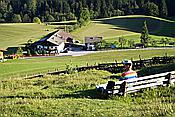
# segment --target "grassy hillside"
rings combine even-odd
[[[108,41],[115,41],[117,37],[122,36],[126,37],[128,39],[134,39],[139,42],[140,32],[142,29],[143,21],[147,19],[148,28],[150,33],[155,39],[159,39],[163,37],[174,37],[175,26],[175,22],[172,20],[167,20],[159,18],[148,16],[140,16],[134,15],[136,16],[124,16],[101,19],[100,19],[93,21],[87,26],[72,32],[72,34],[75,38],[76,39],[80,40],[83,42],[85,36],[101,36]],[[0,24],[0,39],[1,43],[0,44],[0,48],[7,48],[8,46],[12,47],[13,46],[19,46],[19,45],[24,43],[28,40],[31,39],[35,41],[46,35],[51,32],[52,32],[58,28],[58,26],[67,24],[68,23],[68,25],[76,23],[74,22],[76,21],[72,21],[70,22],[51,23],[52,25],[37,24],[19,23]]]
[[[35,41],[46,35],[51,32],[57,29],[54,28],[57,26],[49,26],[49,25],[47,26],[43,24],[39,24],[25,23],[10,23],[8,24],[0,24],[0,48],[6,48],[10,46],[10,47],[19,46],[19,45],[24,43],[28,41],[26,40],[33,39],[31,40]]]
[[[157,39],[161,38],[158,36],[169,37],[174,37],[175,26],[175,22],[171,20],[168,20],[154,17],[150,16],[145,16],[136,15],[132,16],[124,16],[108,18],[103,19],[99,19],[94,21],[86,27],[82,27],[82,28],[72,33],[76,38],[83,41],[85,36],[100,36],[105,37],[103,38],[110,41],[114,40],[112,41],[116,40],[116,37],[123,36],[128,38],[131,36],[137,40],[139,39],[140,33],[142,29],[143,23],[146,19],[147,22],[149,33],[154,36],[153,38]]]
[[[129,59],[133,58],[135,60],[140,58],[137,56],[141,55],[142,58],[150,58],[156,56],[164,56],[166,52],[169,55],[174,55],[175,57],[175,49],[162,49],[160,50],[141,50],[123,51],[119,51],[107,52],[91,54],[83,56],[73,57],[69,56],[52,58],[43,58],[31,59],[17,60],[13,61],[13,60],[2,63],[0,63],[0,79],[6,79],[10,77],[17,77],[22,74],[24,74],[46,72],[49,70],[60,69],[58,70],[64,69],[66,68],[66,64],[68,64],[75,68],[76,65],[81,66],[86,66],[86,63],[94,65],[95,63],[106,62],[114,62],[115,60],[120,61],[123,59]]]
[[[44,78],[28,79],[29,80],[21,79],[0,80],[0,116],[23,117],[25,116],[30,117],[39,117],[43,116],[48,117],[55,117],[59,116],[64,117],[123,117],[153,117],[166,116],[173,117],[175,110],[175,91],[174,93],[175,86],[169,87],[165,87],[148,91],[143,92],[145,93],[138,93],[133,97],[129,96],[123,97],[114,96],[107,99],[102,97],[95,89],[96,84],[105,83],[108,81],[111,74],[105,71],[100,71],[92,70],[90,71],[82,72],[69,75],[55,76],[49,76]]]

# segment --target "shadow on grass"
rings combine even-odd
[[[81,98],[96,99],[105,99],[108,97],[104,95],[103,95],[95,89],[89,89],[91,90],[87,90],[77,91],[70,94],[64,94],[56,96],[40,96],[42,95],[38,96],[39,95],[34,96],[30,96],[26,95],[27,96],[18,95],[4,96],[0,96],[1,99],[12,99],[19,98],[23,99],[27,98],[32,99],[52,99],[50,98],[57,99],[72,98]]]
[[[132,31],[133,32],[140,33],[142,31],[143,23],[146,19],[147,23],[147,26],[150,34],[156,35],[159,36],[166,36],[173,37],[175,36],[174,32],[175,30],[174,25],[175,27],[175,23],[174,22],[170,22],[168,21],[162,20],[146,17],[129,17],[125,18],[121,18],[107,19],[97,20],[100,21],[105,24],[109,24],[117,27],[113,28],[113,29],[120,30]]]
[[[151,66],[143,68],[139,71],[138,72],[139,77],[150,75],[156,74],[160,73],[167,72],[175,70],[175,63],[171,64],[163,65],[159,65]]]
[[[71,94],[67,94],[61,95],[61,98],[81,98],[96,99],[105,99],[108,97],[105,95],[103,95],[95,89],[91,89],[89,90],[77,91]]]

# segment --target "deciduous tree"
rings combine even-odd
[[[122,36],[123,37],[119,37],[118,41],[118,45],[119,44],[122,49],[125,44],[126,44],[127,40],[127,39]]]

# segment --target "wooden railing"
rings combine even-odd
[[[108,95],[113,94],[117,94],[121,95],[126,96],[126,94],[137,92],[141,90],[142,89],[153,87],[164,86],[168,86],[174,83],[175,81],[175,71],[173,71],[169,72],[163,73],[152,75],[136,78],[120,81],[116,82],[110,81],[108,81],[108,83],[96,86],[96,89],[102,93],[102,94],[106,94]]]
[[[87,63],[87,66],[78,67],[78,66],[74,68],[71,68],[72,71],[77,71],[79,72],[93,69],[100,70],[106,70],[113,73],[119,73],[123,72],[123,64],[121,62],[115,61],[116,62],[106,63],[101,63],[94,65],[88,65]],[[175,56],[166,56],[162,57],[154,57],[150,59],[138,60],[132,61],[133,63],[133,69],[138,69],[142,68],[146,66],[161,64],[164,64],[175,63]],[[44,74],[45,73],[41,73],[37,74],[38,73],[31,75],[32,74],[28,75],[24,75],[24,78],[29,79],[31,78],[42,77],[46,75],[53,75],[68,74],[70,73],[69,70],[63,70],[59,71],[57,68],[55,71],[51,71],[51,70]]]
[[[106,70],[110,72],[117,73],[124,72],[122,71],[123,69],[123,64],[120,62],[114,61],[116,62],[106,63],[102,63],[95,65],[90,65],[89,67],[89,65],[81,67],[72,68],[72,70],[79,71],[77,72],[84,71],[93,69],[100,70]],[[161,64],[164,64],[175,63],[175,56],[166,56],[162,57],[154,57],[150,59],[138,60],[132,61],[133,63],[133,69],[138,69],[142,68],[146,66]],[[50,72],[47,74],[53,75],[57,75],[61,74],[70,73],[66,70],[62,71],[56,71]]]

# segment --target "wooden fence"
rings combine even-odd
[[[124,96],[126,96],[126,94],[137,92],[141,90],[142,89],[153,87],[164,86],[168,86],[174,83],[175,81],[175,71],[173,71],[169,72],[163,73],[152,75],[136,78],[126,80],[122,81],[115,82],[111,81],[108,81],[108,83],[97,86],[96,85],[96,89],[102,93],[103,94],[108,94],[106,95],[114,94],[118,94]]]
[[[87,66],[81,67],[71,68],[70,70],[75,71],[79,71],[77,72],[84,71],[93,69],[100,70],[106,70],[113,73],[118,73],[123,72],[123,67],[124,67],[122,63],[120,62],[114,61],[116,62],[107,63],[103,63],[96,65]],[[133,69],[139,69],[144,67],[147,66],[159,64],[164,64],[175,63],[175,56],[166,56],[162,57],[154,57],[150,59],[148,59],[132,61],[133,63]],[[57,75],[62,74],[69,73],[69,70],[63,70],[65,71],[56,71],[50,72],[47,74],[53,75]]]
[[[116,62],[106,63],[102,63],[95,65],[90,65],[90,67],[87,63],[87,66],[71,68],[66,69],[68,70],[64,70],[58,71],[59,70],[51,71],[50,71],[47,73],[46,74],[42,73],[30,75],[25,75],[25,78],[28,79],[39,77],[44,77],[46,75],[53,75],[68,74],[72,72],[70,71],[77,71],[79,72],[93,69],[100,70],[106,70],[113,73],[119,73],[123,72],[123,67],[124,67],[122,63],[120,62],[114,61]],[[166,56],[162,57],[154,57],[150,59],[146,59],[142,60],[143,59],[132,61],[133,63],[133,69],[139,69],[144,67],[147,66],[159,64],[164,64],[175,63],[175,56]]]

